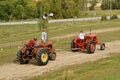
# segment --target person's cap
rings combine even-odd
[[[84,32],[82,30],[79,32]]]
[[[35,42],[37,39],[35,36],[34,38]]]

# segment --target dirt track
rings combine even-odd
[[[98,45],[96,51],[94,54],[89,54],[80,52],[76,52],[74,53],[70,51],[57,51],[57,59],[54,61],[49,61],[49,63],[45,66],[38,66],[34,64],[21,65],[13,63],[13,64],[6,65],[2,66],[0,66],[0,80],[2,79],[3,80],[22,80],[24,78],[32,77],[38,75],[43,74],[41,73],[47,72],[51,70],[55,70],[63,66],[70,65],[78,63],[80,64],[88,61],[93,61],[98,59],[107,57],[108,55],[109,54],[114,52],[118,52],[116,53],[120,52],[120,40],[118,41],[117,41],[106,43],[106,50],[102,51],[101,52],[98,48]]]

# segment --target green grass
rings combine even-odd
[[[13,47],[11,48],[3,48],[3,51],[0,50],[0,65],[8,64],[9,63],[13,63],[16,58],[16,54],[18,50],[18,48],[17,47]]]
[[[49,32],[48,36],[51,37],[53,37],[63,35],[72,33],[77,32],[79,32],[81,30],[90,30],[88,29],[92,28],[92,30],[104,28],[116,27],[120,26],[120,19],[116,20],[106,21],[100,22],[102,21],[79,21],[75,22],[57,23],[50,23],[48,29],[48,34]],[[40,38],[41,31],[39,31],[39,29],[38,25],[13,25],[15,26],[11,25],[13,26],[0,26],[0,44],[2,43],[6,43],[11,41],[14,42],[14,41],[27,40],[34,37],[35,36],[39,38]]]
[[[104,59],[103,59],[93,62],[87,62],[83,64],[77,64],[64,67],[61,68],[61,69],[49,72],[50,73],[44,73],[43,75],[27,79],[30,80],[119,80],[120,78],[120,63],[119,65],[120,61],[120,53],[118,54],[112,53],[114,54],[109,57]]]
[[[108,42],[118,40],[120,40],[120,36],[119,38],[120,34],[120,30],[116,31],[112,31],[110,32],[100,33],[98,34],[99,40],[103,42]]]
[[[61,23],[57,23],[51,24],[52,28],[53,29],[49,28],[49,30],[50,36],[57,36],[67,34],[75,32],[79,32],[81,30],[89,30],[91,28],[93,29],[91,30],[100,29],[113,27],[117,27],[120,26],[119,20],[114,20],[112,21],[103,21],[105,22],[99,21],[89,21],[85,22],[87,21],[84,21],[80,22],[82,21],[75,22],[71,22]],[[63,33],[64,31],[64,34]]]
[[[0,39],[1,37],[0,43],[5,43],[10,41],[10,39],[13,41],[19,41],[23,39],[28,39],[33,37],[37,34],[35,33],[41,33],[37,31],[39,30],[36,28],[38,28],[37,25],[13,25],[15,26],[11,25],[13,26],[0,26]]]

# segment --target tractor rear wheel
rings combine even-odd
[[[19,64],[28,64],[29,62],[29,61],[28,57],[24,55],[21,51],[20,49],[17,53],[17,61],[21,63]]]
[[[105,43],[101,43],[100,46],[100,50],[105,50]]]
[[[96,46],[93,40],[90,40],[87,45],[86,47],[87,51],[87,52],[91,54],[95,52]]]
[[[49,60],[49,56],[47,55],[49,54],[47,49],[42,49],[38,50],[38,51],[36,55],[36,60],[38,63],[38,65],[46,65],[47,64]]]
[[[56,52],[52,53],[49,55],[49,60],[50,60],[54,61],[56,58]]]
[[[73,49],[75,48],[75,44],[73,39],[71,43],[71,48],[73,52],[78,51],[78,50]]]

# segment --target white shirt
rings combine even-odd
[[[84,39],[84,36],[87,34],[83,33],[80,33],[79,36],[80,39]]]
[[[42,32],[41,37],[42,41],[46,42],[47,38],[47,33],[46,32]]]

